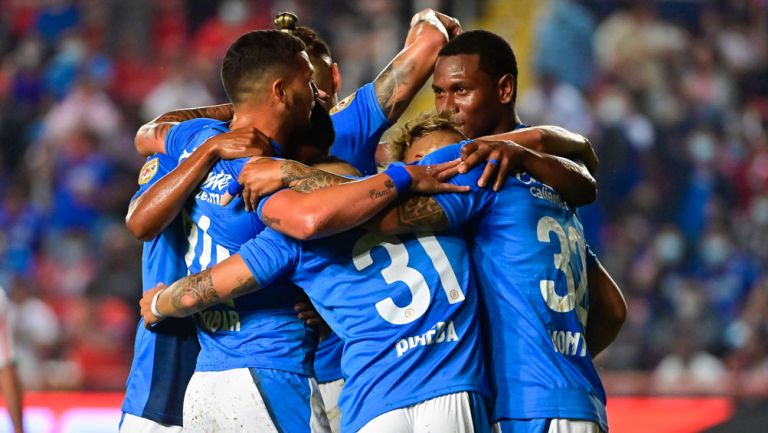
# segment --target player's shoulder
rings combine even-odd
[[[358,88],[351,94],[341,100],[333,107],[329,111],[332,119],[340,117],[336,115],[346,110],[350,107],[358,106],[360,107],[369,108],[378,107],[378,102],[376,98],[374,84],[370,82]]]

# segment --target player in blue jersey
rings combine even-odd
[[[354,199],[352,199],[351,202],[354,202]],[[299,211],[298,213],[303,213]],[[403,398],[405,398],[404,395]],[[450,419],[450,418],[451,417],[447,418]],[[523,133],[522,131],[521,134]],[[400,397],[399,395],[398,397]],[[444,416],[443,418],[445,418]],[[381,421],[383,421],[382,419]]]
[[[431,71],[438,50],[445,42],[445,34],[456,34],[461,30],[454,19],[429,11],[424,11],[415,17],[405,48],[378,78],[373,85],[368,85],[351,97],[333,117],[340,138],[333,149],[356,155],[361,164],[373,165],[372,153],[380,135],[389,123],[397,118]],[[182,120],[200,116],[208,116],[224,120],[231,117],[231,107],[224,105],[202,109],[182,110],[164,115],[144,127],[137,136],[137,148],[144,150],[165,150],[164,146],[152,148],[158,143],[164,145],[163,139],[168,130]],[[314,50],[314,46],[322,48],[322,43],[316,44],[304,39],[310,48],[310,59],[318,71],[322,72],[326,68],[325,78],[332,77],[332,81],[315,75],[319,83],[329,94],[334,95],[340,84],[338,70],[330,60],[330,54],[325,45],[325,50]],[[149,235],[167,223],[167,216],[163,216],[160,221],[153,216],[161,214],[158,206],[140,209],[136,214],[137,231]],[[182,180],[164,179],[176,187],[197,184],[189,181],[198,173],[208,172],[198,168],[205,164],[192,165],[195,154],[187,162],[197,170],[178,171],[185,176]],[[191,191],[189,187],[174,189],[175,210],[172,215],[176,214],[183,199]],[[323,370],[328,372],[329,383],[340,382],[331,380],[339,375],[338,368],[333,369],[333,362],[328,362],[329,368]],[[162,189],[161,199],[169,197],[166,189]],[[155,204],[161,202],[153,197],[150,203]],[[362,156],[367,153],[372,154],[367,157],[368,163]],[[448,29],[439,29],[444,22]]]
[[[124,433],[137,432],[168,432],[181,431],[183,398],[189,380],[193,372],[199,349],[194,322],[189,319],[169,321],[149,332],[139,323],[135,340],[133,361],[127,382],[120,431]],[[167,155],[159,154],[148,158],[139,175],[139,189],[133,198],[126,220],[128,227],[137,238],[145,240],[142,259],[142,285],[145,290],[165,281],[171,281],[186,275],[187,269],[183,257],[186,247],[186,237],[181,218],[174,219],[168,226],[159,229],[160,234],[153,238],[135,230],[141,227],[134,222],[145,215],[134,212],[145,197],[143,195],[148,188],[176,167],[177,160]],[[219,140],[210,140],[196,158],[204,154],[213,159],[262,155],[264,141],[251,132],[237,132],[219,136]],[[155,212],[158,206],[149,206]]]
[[[201,350],[197,363],[197,371],[190,382],[184,402],[185,430],[248,431],[279,428],[284,431],[322,431],[313,402],[319,400],[310,379],[312,334],[292,311],[296,288],[261,293],[259,306],[253,306],[249,299],[201,314],[197,319]],[[271,151],[294,153],[290,131],[301,131],[308,125],[316,90],[311,83],[312,69],[301,41],[278,31],[261,31],[243,35],[229,50],[222,69],[222,81],[234,105],[234,117],[230,124],[207,118],[176,124],[166,131],[167,153],[178,160],[192,154],[182,165],[193,158],[209,139],[232,129],[232,133],[257,129],[271,136]],[[236,251],[244,240],[253,237],[263,226],[253,217],[244,212],[242,202],[236,203],[229,212],[218,205],[220,195],[230,179],[242,166],[243,160],[215,164],[195,196],[194,204],[187,209],[188,221],[192,226],[186,258],[187,267],[192,273],[216,263]],[[161,194],[158,203],[170,200]],[[183,188],[170,189],[175,193]],[[289,145],[283,148],[277,142]]]
[[[507,43],[497,36],[484,31],[472,31],[454,38],[440,53],[433,83],[437,109],[457,121],[462,132],[470,137],[507,131],[520,125],[514,106],[517,70],[513,52]],[[572,360],[564,356],[550,373],[551,381],[544,375],[529,377],[511,387],[508,381],[499,386],[494,418],[502,431],[568,431],[572,428],[606,429],[604,414],[604,399],[588,358],[576,359],[579,368],[571,368]],[[616,285],[598,262],[589,260],[589,291],[600,295],[591,297],[587,332],[580,332],[582,348],[585,338],[591,355],[596,355],[615,338],[626,314],[626,306]],[[422,202],[410,203],[390,216],[400,225],[412,228],[445,228],[450,222],[436,200],[425,198]],[[507,346],[495,346],[492,362],[493,370],[500,373],[494,377],[503,378],[505,373],[514,376],[520,365],[530,369],[536,367],[535,359],[522,357],[512,358],[504,354],[515,348],[510,341]],[[499,164],[488,163],[479,183],[487,183],[497,167],[502,174],[523,151],[517,146],[485,146],[493,161],[503,152],[508,152]],[[548,334],[545,328],[539,328],[532,336],[546,337],[543,342],[555,351],[562,337],[573,343],[577,330],[553,329],[554,334]],[[561,383],[569,380],[580,381],[581,388],[574,392],[582,397],[579,402],[559,408]],[[525,404],[511,398],[535,394],[537,390],[557,397],[543,410],[538,410],[538,405]],[[504,326],[491,329],[494,341],[506,341],[504,336],[521,336]],[[302,235],[313,236],[322,233],[323,225],[304,231]],[[548,188],[537,188],[543,197],[557,201]],[[483,148],[474,141],[461,149],[463,157],[466,149]],[[498,176],[494,187],[499,190],[505,184],[502,176]],[[559,368],[575,374],[563,380]],[[481,157],[476,153],[467,159],[468,164]],[[563,390],[562,395],[574,396],[573,390]],[[490,245],[487,238],[484,243],[476,241],[474,246]],[[312,220],[316,215],[306,215],[306,221]],[[284,221],[284,228],[295,225]],[[265,217],[279,218],[265,212]],[[531,336],[525,335],[522,341],[530,340]],[[486,231],[485,236],[494,236]]]
[[[602,281],[605,271],[586,248],[578,219],[569,207],[554,190],[526,174],[520,174],[506,182],[500,192],[476,188],[469,194],[440,195],[407,202],[387,214],[377,228],[386,232],[426,230],[470,224],[474,259],[483,290],[484,308],[490,344],[488,353],[497,395],[494,418],[500,431],[561,432],[583,431],[588,432],[607,431],[602,387],[590,359],[607,345],[599,316],[589,313],[590,323],[587,327],[588,306],[601,310],[625,308],[620,294],[612,281]],[[302,222],[284,211],[286,202],[273,203],[271,199],[264,205],[263,214],[265,221],[279,220],[286,231],[299,236],[323,235],[322,230],[338,230],[344,227],[330,224],[301,233]],[[425,163],[452,160],[460,156],[460,145],[452,145],[427,157]],[[461,185],[475,185],[483,169],[477,168],[454,181]],[[334,208],[332,199],[341,189],[329,189],[323,201],[326,208]],[[442,135],[443,145],[461,137],[448,131]],[[294,199],[290,205],[299,211],[308,209]],[[520,161],[530,160],[532,156],[519,156]],[[520,155],[528,155],[529,151],[519,148]],[[538,164],[537,170],[549,170]],[[319,217],[311,214],[305,217],[309,219]]]
[[[145,296],[144,306],[160,314],[190,313],[218,299],[219,293],[228,298],[244,289],[242,277],[266,287],[276,278],[287,275],[304,288],[331,326],[345,341],[342,367],[348,379],[342,391],[342,431],[404,431],[483,432],[489,429],[481,396],[486,393],[478,330],[475,286],[469,271],[468,255],[463,240],[455,234],[385,238],[360,230],[304,245],[270,230],[245,245],[239,254],[197,276],[191,276],[171,286],[162,297]],[[431,192],[431,178],[422,167],[392,167],[387,172],[362,181],[348,184],[350,201],[365,200],[391,203],[413,174],[413,190]],[[408,406],[414,419],[393,419],[393,410]],[[188,309],[184,290],[196,300]],[[158,318],[148,312],[150,323]],[[200,293],[217,294],[197,298]]]

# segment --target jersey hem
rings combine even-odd
[[[451,394],[463,392],[469,392],[476,393],[483,397],[487,397],[479,385],[474,384],[461,384],[435,390],[403,400],[393,403],[389,406],[373,412],[369,417],[361,421],[353,421],[346,425],[342,424],[341,431],[358,431],[373,419],[388,412],[422,403],[422,402]]]
[[[139,410],[123,405],[120,410],[125,414],[130,414],[134,416],[150,420],[151,421],[163,424],[182,427],[183,416],[178,414],[178,416],[160,412],[150,412]]]

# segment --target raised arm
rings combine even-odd
[[[161,285],[144,293],[143,297],[140,302],[141,312],[145,322],[145,326],[149,327],[166,317],[185,317],[191,315],[222,302],[260,289],[250,270],[241,256],[237,254],[197,274],[190,275],[168,286]],[[155,312],[151,307],[156,295]]]
[[[186,201],[208,173],[215,163],[221,159],[232,159],[250,156],[258,156],[272,153],[268,138],[254,128],[241,128],[210,138],[174,169],[153,184],[142,194],[131,202],[125,219],[128,230],[138,239],[145,241],[152,239],[164,230],[181,211]]]
[[[374,81],[375,92],[380,106],[390,122],[394,122],[398,120],[412,100],[433,72],[439,51],[444,46],[448,39],[461,33],[461,27],[458,21],[441,13],[426,9],[414,15],[403,49],[386,67]]]
[[[627,311],[627,305],[619,287],[600,263],[595,260],[595,264],[588,269],[589,304],[586,337],[590,355],[594,358],[614,341],[626,319]]]
[[[137,152],[142,155],[147,156],[157,153],[165,153],[165,138],[168,132],[172,127],[181,122],[197,118],[209,118],[224,121],[231,120],[234,113],[233,108],[231,104],[221,104],[217,105],[182,109],[172,111],[161,115],[140,127],[135,137],[134,142]]]
[[[436,174],[457,164],[458,160],[433,166],[392,166],[383,173],[361,180],[353,181],[294,162],[285,162],[283,181],[292,188],[278,192],[268,199],[262,208],[261,216],[264,223],[275,230],[297,239],[308,239],[326,236],[345,231],[364,223],[392,203],[398,196],[408,191],[427,193],[450,192],[465,192],[470,188],[437,181]]]

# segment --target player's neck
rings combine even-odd
[[[246,128],[247,127],[255,128],[272,139],[279,143],[283,143],[287,137],[287,132],[283,126],[284,122],[280,121],[279,116],[275,114],[272,110],[248,107],[248,109],[236,109],[230,124],[230,129]]]
[[[516,110],[512,109],[507,116],[502,117],[500,121],[496,126],[492,134],[498,134],[508,132],[514,130],[518,125],[522,123],[519,117],[516,112]]]

